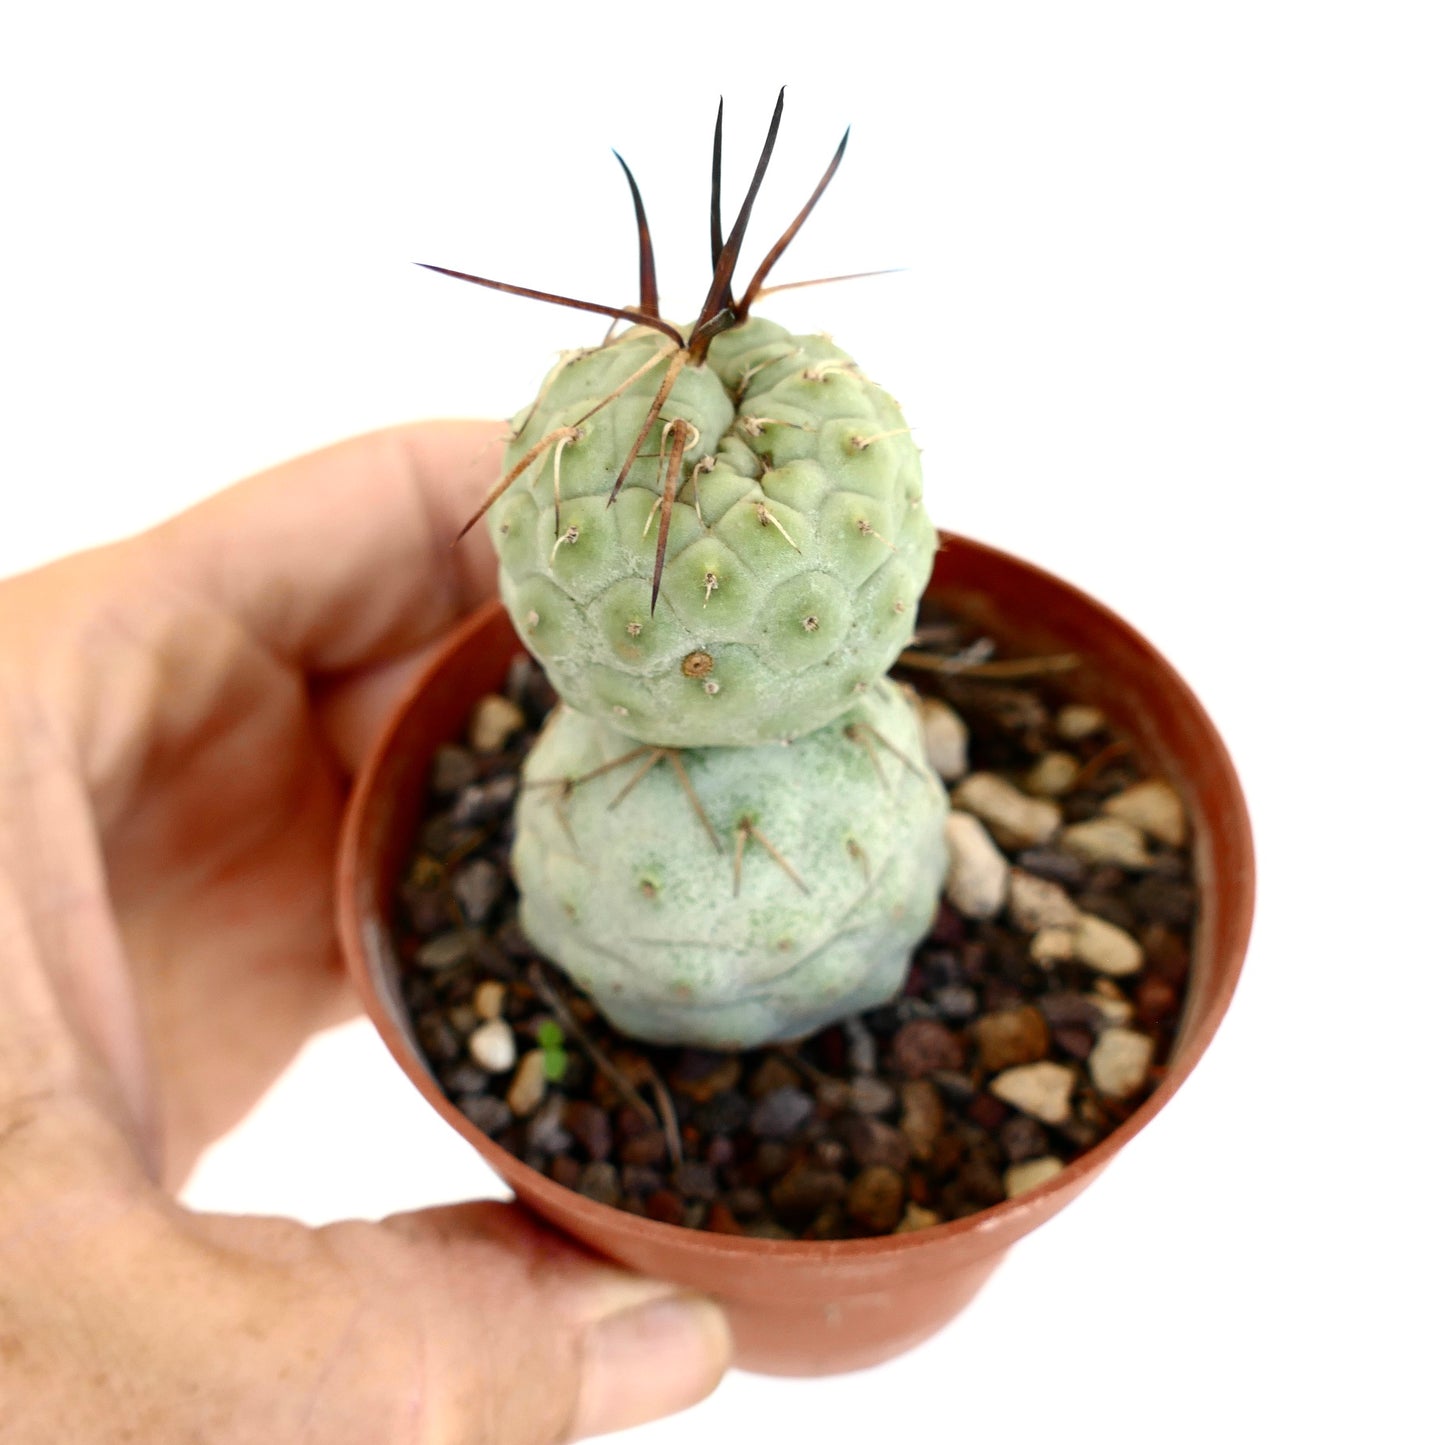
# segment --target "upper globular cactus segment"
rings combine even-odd
[[[742,745],[797,737],[833,719],[889,667],[912,633],[917,604],[931,569],[937,537],[922,507],[919,455],[896,404],[824,336],[793,336],[773,323],[755,318],[715,339],[704,366],[684,365],[653,428],[658,437],[633,464],[627,486],[611,501],[619,459],[652,405],[651,372],[636,374],[670,347],[665,338],[640,329],[562,363],[518,423],[505,465],[535,455],[486,519],[499,557],[502,595],[516,625],[564,700],[642,741],[673,746]],[[665,514],[667,447],[674,437],[682,456],[670,514]],[[655,610],[651,598],[657,532],[669,527]]]

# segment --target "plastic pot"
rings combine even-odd
[[[1074,695],[1102,706],[1134,740],[1146,769],[1171,780],[1191,813],[1200,904],[1190,987],[1166,1075],[1125,1124],[1036,1190],[967,1218],[902,1236],[839,1242],[768,1241],[686,1230],[597,1204],[549,1180],[497,1146],[448,1101],[429,1071],[403,1006],[390,926],[397,884],[412,849],[434,749],[461,734],[476,699],[501,687],[518,642],[500,605],[490,605],[460,626],[394,713],[357,781],[345,821],[338,877],[339,930],[349,969],[369,1014],[398,1063],[434,1107],[481,1153],[527,1207],[569,1236],[639,1271],[683,1284],[721,1299],[731,1314],[742,1367],[778,1374],[820,1374],[864,1367],[899,1353],[939,1329],[973,1297],[1012,1244],[1066,1206],[1166,1106],[1212,1039],[1233,993],[1242,966],[1253,908],[1254,866],[1249,824],[1239,783],[1220,738],[1195,697],[1165,660],[1125,622],[1078,590],[1019,559],[951,535],[938,556],[929,595],[1011,646],[1040,653],[1070,651],[1083,656]]]

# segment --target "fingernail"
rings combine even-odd
[[[731,1337],[724,1314],[712,1301],[696,1295],[669,1295],[624,1310],[594,1323],[584,1338],[582,1372],[572,1439],[582,1439],[637,1425],[682,1410],[706,1397],[717,1386],[731,1358]]]

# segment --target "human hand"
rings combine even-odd
[[[309,1034],[353,1010],[333,941],[331,871],[346,785],[386,709],[433,642],[493,588],[485,545],[451,546],[458,520],[496,476],[499,427],[439,422],[358,438],[243,483],[153,532],[0,584],[0,1433],[7,1442],[173,1441],[542,1442],[612,1430],[680,1409],[711,1391],[727,1362],[727,1329],[714,1305],[601,1264],[505,1205],[477,1204],[311,1230],[288,1220],[190,1214],[171,1197],[201,1149],[241,1118]]]

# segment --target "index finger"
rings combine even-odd
[[[421,647],[495,592],[495,559],[482,531],[456,541],[461,526],[497,477],[506,427],[498,422],[436,421],[396,427],[354,438],[284,464],[244,481],[165,524],[155,535],[154,563],[233,617],[272,653],[309,673],[335,673],[376,665]]]

